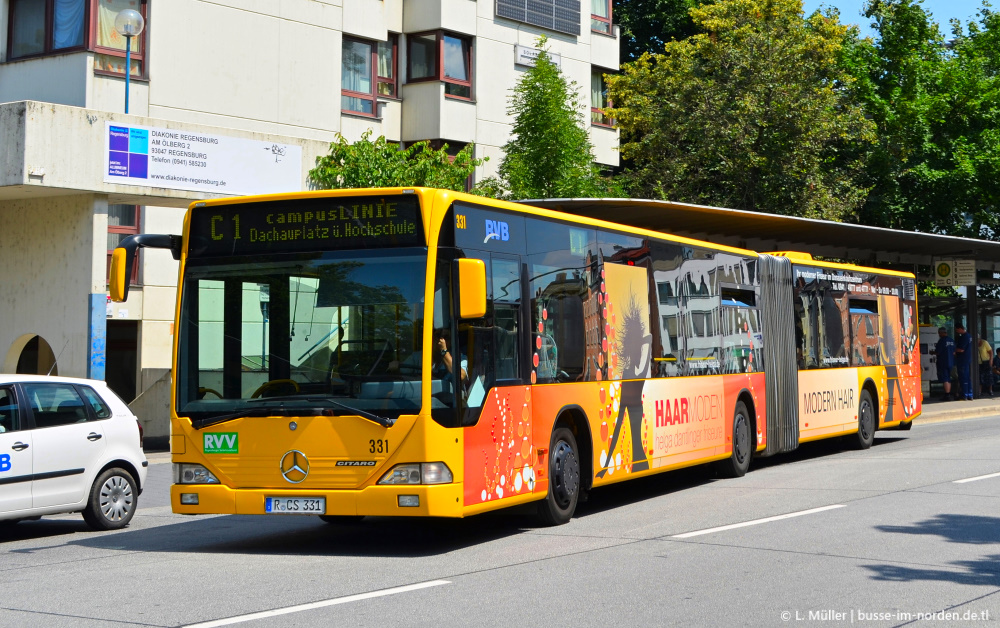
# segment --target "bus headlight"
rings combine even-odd
[[[176,484],[220,484],[218,478],[211,473],[208,469],[199,464],[179,463],[181,464],[173,464],[173,482]]]
[[[430,463],[416,463],[400,464],[395,466],[382,476],[377,484],[384,485],[444,484],[453,482],[453,474],[444,462],[432,462]]]
[[[438,484],[451,483],[453,479],[452,473],[445,463],[441,462],[432,462],[421,464],[422,478],[423,484]]]

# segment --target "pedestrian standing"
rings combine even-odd
[[[955,325],[956,334],[955,345],[955,360],[961,391],[957,391],[961,398],[968,400],[974,399],[971,378],[971,362],[973,355],[971,336],[966,331],[965,327],[961,322]]]
[[[984,338],[980,338],[978,344],[980,387],[980,397],[984,396],[993,397],[993,380],[992,363],[993,351],[991,346]]]
[[[955,343],[948,335],[947,329],[943,326],[938,328],[939,338],[936,344],[935,353],[936,357],[937,377],[938,381],[942,384],[944,393],[943,400],[950,400],[951,390],[951,372],[954,365],[954,359]]]
[[[996,350],[996,354],[993,358],[992,365],[992,371],[994,375],[994,381],[1000,381],[1000,362],[1000,346]]]

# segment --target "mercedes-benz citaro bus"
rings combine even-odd
[[[818,261],[803,253],[764,254],[450,191],[398,188],[325,191],[211,200],[190,205],[181,235],[131,235],[113,253],[111,297],[124,301],[137,248],[168,247],[180,261],[171,399],[172,507],[176,513],[315,514],[330,522],[365,516],[461,517],[535,501],[542,521],[556,525],[570,520],[580,498],[592,488],[691,465],[714,463],[723,476],[741,476],[753,458],[788,451],[809,440],[839,436],[858,448],[868,448],[877,429],[907,429],[921,407],[914,276],[905,273]]]

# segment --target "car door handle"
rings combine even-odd
[[[16,451],[21,451],[28,448],[29,446],[27,443],[17,442],[16,443],[12,445],[12,449]]]
[[[88,440],[92,441],[96,441],[101,439],[103,435],[96,433],[91,432],[87,437]]]

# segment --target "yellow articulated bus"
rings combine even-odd
[[[743,476],[753,457],[790,451],[804,441],[841,436],[860,448],[870,447],[876,429],[908,428],[921,406],[914,278],[910,274],[816,261],[802,253],[758,253],[449,191],[399,188],[328,191],[195,202],[186,215],[183,235],[140,235],[127,238],[113,254],[111,298],[125,300],[136,250],[143,246],[170,248],[180,263],[171,406],[172,508],[177,513],[317,514],[329,523],[368,515],[460,517],[536,501],[540,518],[551,525],[567,522],[587,490],[631,478],[712,461],[724,476]]]

